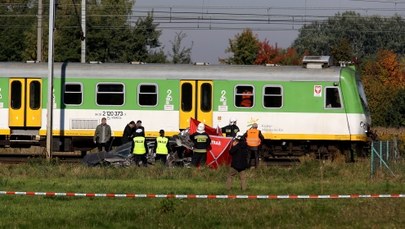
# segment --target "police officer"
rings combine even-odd
[[[249,165],[252,166],[252,159],[253,161],[253,168],[257,167],[259,163],[259,151],[261,143],[265,140],[260,130],[258,130],[258,125],[257,123],[253,123],[250,129],[244,134],[244,139],[245,137],[248,147],[249,145],[250,150],[250,154]]]
[[[162,128],[159,132],[160,136],[156,138],[155,142],[156,162],[159,161],[165,165],[167,160],[167,157],[169,150],[168,151],[169,140],[166,136],[165,138],[165,133],[163,129]]]
[[[197,166],[205,164],[206,160],[207,149],[209,148],[211,141],[210,137],[208,135],[205,131],[205,124],[203,123],[199,123],[197,129],[197,131],[190,136],[190,140],[194,143],[193,150],[192,164],[197,167]]]
[[[135,136],[133,139],[133,147],[132,151],[134,155],[134,158],[135,164],[139,166],[139,162],[142,161],[142,165],[146,167],[147,167],[147,157],[146,159],[147,147],[146,140],[142,132],[143,132],[142,129],[137,129],[135,132]]]
[[[236,135],[240,130],[238,126],[236,124],[237,120],[235,118],[231,118],[230,121],[229,125],[226,126],[221,129],[223,134],[225,134],[226,137],[230,137],[234,138]]]

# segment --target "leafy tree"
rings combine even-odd
[[[397,16],[386,18],[378,16],[362,16],[354,12],[350,12],[339,13],[323,22],[315,22],[309,25],[303,26],[300,30],[298,37],[294,42],[293,46],[300,55],[306,51],[312,55],[331,55],[336,59],[352,57],[362,58],[367,55],[375,55],[379,49],[385,49],[394,51],[396,53],[403,53],[405,49],[405,22],[401,17]]]
[[[257,56],[255,62],[255,64],[271,64],[292,65],[298,65],[301,59],[298,55],[294,48],[289,48],[285,50],[274,47],[269,44],[268,40],[263,40],[265,41],[259,42],[259,48]]]
[[[335,66],[339,64],[339,61],[351,61],[354,59],[353,54],[353,50],[349,41],[347,38],[340,38],[342,39],[338,40],[336,44],[332,45],[331,50],[331,56],[333,56],[335,62]]]
[[[279,55],[279,50],[270,45],[268,40],[263,40],[265,41],[259,42],[259,47],[255,62],[255,64],[261,65],[262,64],[277,64],[279,63],[274,63],[274,58]]]
[[[128,54],[127,61],[135,60],[145,62],[148,60],[150,54],[152,55],[156,55],[156,51],[152,51],[161,46],[159,40],[160,34],[161,36],[161,31],[157,29],[158,24],[154,23],[153,18],[153,14],[150,12],[146,18],[139,18],[136,23],[135,27],[131,29],[131,36],[127,38],[128,40]],[[162,57],[162,53],[158,54]]]
[[[13,1],[7,1],[3,2],[0,6],[0,25],[0,61],[18,61],[22,60],[22,54],[27,45],[24,40],[24,35],[27,30],[29,30],[36,21],[36,8],[34,7],[35,1],[33,0],[15,0]]]
[[[257,35],[253,35],[252,29],[245,29],[241,34],[237,34],[234,38],[229,40],[229,47],[225,51],[233,53],[233,56],[225,59],[220,59],[220,62],[228,64],[234,64],[251,65],[255,62],[259,48],[259,41]]]
[[[366,93],[368,98],[370,111],[372,116],[374,125],[381,126],[395,126],[399,125],[404,117],[402,112],[402,118],[399,112],[405,109],[400,101],[403,97],[403,93],[399,93],[405,89],[404,78],[404,72],[399,63],[397,55],[391,51],[384,50],[380,50],[374,59],[367,60],[363,66],[362,75]]]
[[[106,62],[125,62],[132,61],[132,49],[133,33],[129,24],[128,17],[131,13],[131,10],[133,5],[132,0],[105,0],[101,1],[93,0],[88,5],[87,29],[86,33],[87,35],[86,41],[88,57],[89,60],[96,60]]]
[[[185,33],[181,32],[177,33],[176,34],[174,40],[169,42],[172,44],[172,53],[168,55],[171,56],[172,60],[170,61],[174,64],[187,64],[191,63],[191,52],[193,44],[193,42],[190,48],[182,47],[181,48],[181,44],[184,38],[188,37]]]
[[[400,89],[402,90],[399,90],[392,102],[391,106],[388,110],[385,120],[385,122],[389,125],[387,126],[396,127],[405,127],[405,89]]]
[[[159,48],[158,50],[153,50],[149,51],[148,58],[147,56],[146,62],[149,63],[168,63],[167,58],[164,52],[163,48]]]

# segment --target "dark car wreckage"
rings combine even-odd
[[[125,167],[138,165],[134,160],[133,155],[131,151],[133,142],[129,142],[110,150],[112,151],[87,154],[83,159],[83,163],[89,166],[102,166]],[[189,135],[189,129],[185,129],[178,134],[172,137],[169,142],[169,153],[167,156],[167,164],[169,167],[180,166],[189,167],[191,160],[193,143],[190,140]],[[151,142],[147,142],[147,158],[148,164],[154,164],[155,160],[155,145],[153,141],[149,141]]]

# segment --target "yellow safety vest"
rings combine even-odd
[[[166,137],[157,137],[156,140],[157,141],[156,154],[162,154],[166,155],[168,154],[168,150],[166,146],[168,142],[168,138]]]
[[[256,147],[260,145],[261,141],[259,137],[259,130],[255,129],[250,129],[247,131],[247,135],[246,139],[247,145],[252,147]]]
[[[146,153],[145,144],[144,146],[145,142],[145,138],[141,136],[138,136],[133,138],[134,144],[133,154],[140,155],[144,154]]]

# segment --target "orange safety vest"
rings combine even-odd
[[[261,143],[261,141],[259,137],[259,130],[255,129],[250,129],[247,131],[247,135],[246,140],[248,146],[252,147],[256,147],[260,145]]]

